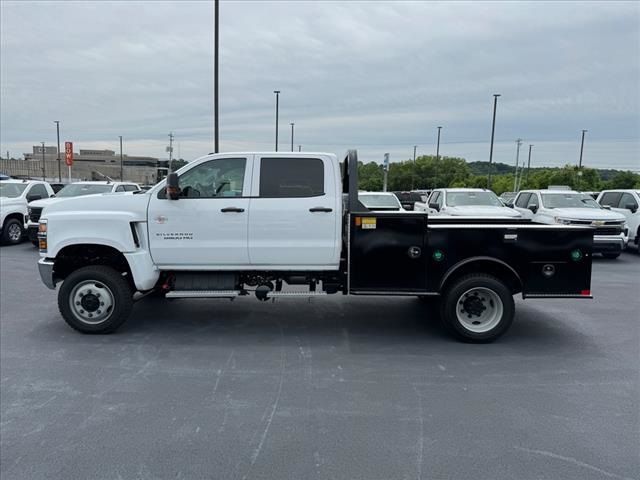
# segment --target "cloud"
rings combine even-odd
[[[592,145],[622,140],[614,158],[601,148],[594,161],[623,165],[637,161],[640,125],[640,6],[634,2],[592,2],[580,9],[572,2],[221,2],[221,142],[223,150],[273,149],[274,123],[274,89],[281,90],[281,148],[287,148],[289,122],[295,120],[297,143],[339,153],[349,145],[361,147],[368,158],[379,160],[386,150],[411,151],[413,145],[433,144],[436,126],[441,124],[448,143],[471,160],[487,159],[493,93],[500,92],[496,139],[508,146],[519,136],[550,148],[541,150],[539,162],[556,162],[564,150],[553,151],[553,145],[574,141],[585,127]],[[32,144],[55,141],[54,120],[61,120],[63,137],[88,146],[112,148],[123,134],[132,153],[163,156],[169,130],[175,132],[185,158],[196,157],[211,150],[213,126],[213,2],[1,2],[0,78],[1,84],[0,142],[2,150],[29,151]],[[512,162],[505,149],[495,160]],[[461,146],[477,144],[475,151]]]

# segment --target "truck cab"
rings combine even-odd
[[[439,299],[445,326],[460,339],[472,342],[490,342],[509,330],[515,311],[513,295],[521,292],[524,298],[591,298],[590,285],[592,232],[590,228],[522,223],[517,219],[478,218],[461,221],[452,217],[430,220],[425,212],[379,211],[369,208],[358,198],[357,153],[352,149],[341,164],[335,155],[327,153],[244,152],[207,155],[191,162],[148,191],[127,195],[93,195],[54,203],[45,209],[38,223],[39,269],[43,283],[54,290],[59,282],[58,307],[67,324],[84,333],[113,333],[128,318],[134,300],[150,294],[171,298],[234,298],[253,294],[259,300],[324,296],[330,294],[403,296]]]

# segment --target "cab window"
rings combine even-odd
[[[625,209],[629,206],[632,206],[637,209],[638,207],[637,201],[635,199],[631,194],[625,192],[622,195],[618,205],[618,208]]]
[[[617,208],[621,197],[622,196],[620,192],[607,192],[603,194],[603,195],[600,201],[601,205],[610,207]]]
[[[181,192],[179,197],[189,198],[242,197],[243,187],[246,164],[246,158],[227,158],[225,159],[217,159],[208,161],[193,168],[181,175],[179,180]]]
[[[49,195],[44,185],[42,184],[36,184],[32,186],[32,187],[29,191],[28,190],[27,197],[28,202],[30,197],[38,196],[42,199],[45,199],[49,197]]]
[[[531,197],[531,193],[521,193],[517,198],[515,204],[516,207],[521,208],[527,208],[529,199]]]
[[[291,198],[310,197],[324,195],[324,165],[322,159],[312,158],[262,158],[260,166],[260,197],[275,198]]]

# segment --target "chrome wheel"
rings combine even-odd
[[[99,324],[105,321],[111,316],[115,302],[113,292],[104,284],[94,280],[86,280],[77,284],[73,289],[69,298],[69,303],[71,310],[78,320],[84,323],[94,325]]]
[[[19,224],[15,223],[10,223],[7,229],[7,235],[8,239],[12,242],[19,242],[22,237],[22,229],[21,229]]]
[[[498,325],[503,315],[504,309],[503,303],[499,295],[491,289],[483,287],[474,287],[464,292],[458,299],[456,306],[456,313],[459,323],[467,330],[474,333],[484,333],[490,331]]]

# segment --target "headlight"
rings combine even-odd
[[[555,223],[559,224],[568,225],[572,224],[572,222],[571,220],[558,217],[554,217],[554,219]]]
[[[39,248],[40,252],[46,252],[48,247],[47,243],[48,223],[46,219],[40,219],[38,227],[38,235],[37,233]]]

